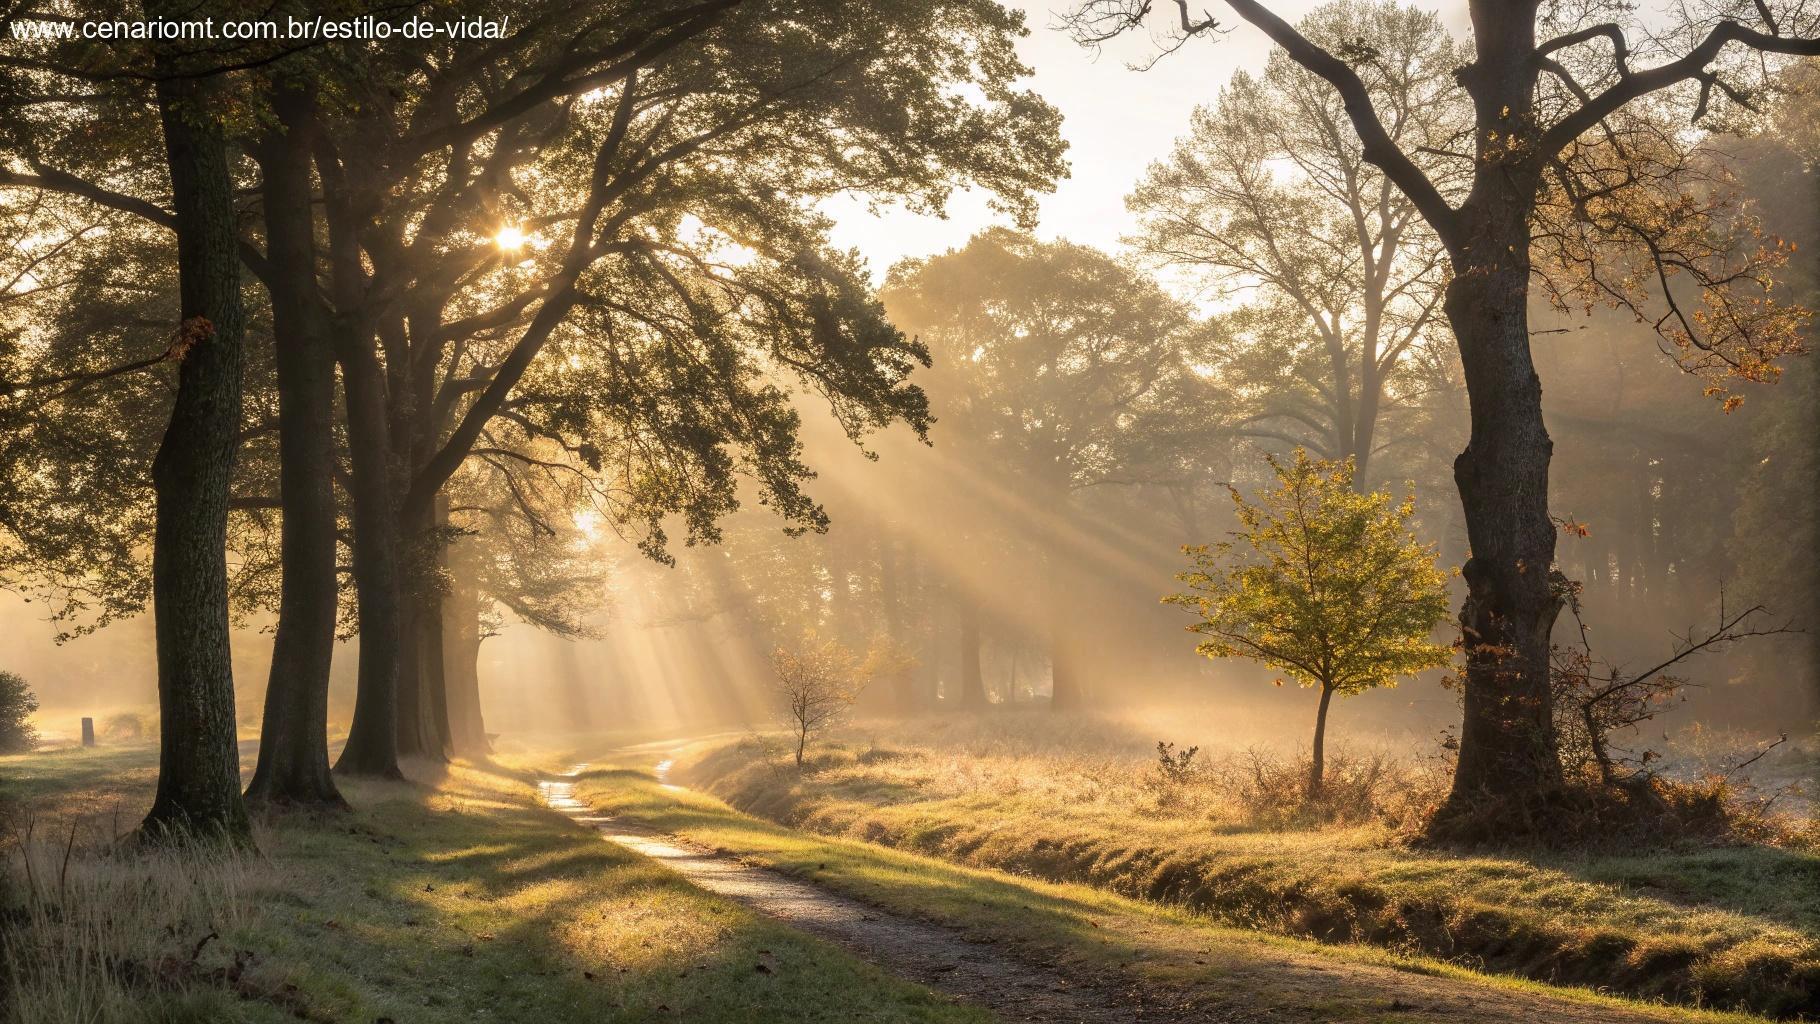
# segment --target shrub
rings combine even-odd
[[[28,683],[18,674],[0,670],[0,753],[17,753],[35,749],[39,737],[28,719],[40,706]]]
[[[1282,757],[1255,748],[1213,764],[1211,783],[1238,806],[1242,820],[1252,827],[1276,830],[1358,825],[1380,820],[1398,830],[1417,829],[1445,793],[1447,779],[1417,763],[1398,760],[1379,752],[1357,753],[1341,750],[1332,754],[1322,790],[1311,797],[1304,786],[1309,772],[1309,755]]]
[[[101,724],[100,732],[103,738],[116,742],[133,742],[155,736],[157,732],[156,720],[131,712],[122,712],[110,716]]]

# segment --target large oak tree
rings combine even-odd
[[[1442,303],[1459,348],[1471,405],[1471,439],[1454,464],[1472,552],[1463,570],[1469,591],[1460,614],[1466,649],[1465,716],[1450,811],[1464,811],[1491,798],[1526,805],[1562,782],[1550,709],[1548,644],[1563,598],[1552,569],[1556,536],[1547,501],[1552,442],[1543,423],[1540,382],[1531,359],[1529,313],[1539,243],[1555,264],[1580,267],[1585,277],[1556,290],[1640,309],[1652,303],[1663,311],[1651,316],[1670,348],[1698,372],[1761,379],[1771,376],[1774,357],[1797,346],[1800,315],[1765,298],[1776,253],[1737,247],[1701,210],[1701,197],[1676,189],[1677,154],[1645,122],[1651,104],[1680,101],[1696,120],[1716,107],[1748,101],[1741,55],[1820,55],[1820,29],[1808,4],[1726,3],[1689,16],[1682,31],[1654,37],[1629,22],[1635,11],[1619,2],[1552,5],[1536,0],[1470,0],[1472,57],[1455,72],[1472,106],[1472,145],[1458,155],[1470,169],[1470,188],[1453,199],[1392,134],[1358,69],[1360,55],[1321,45],[1257,0],[1227,0],[1227,6],[1335,90],[1364,154],[1414,206],[1445,248],[1451,272]],[[1075,6],[1071,24],[1079,40],[1093,44],[1145,25],[1160,7],[1175,27],[1175,45],[1213,34],[1220,24],[1182,1],[1090,0]]]

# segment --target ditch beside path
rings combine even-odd
[[[546,803],[609,841],[661,863],[698,886],[839,945],[884,970],[990,1012],[1003,1021],[1057,1024],[1294,1022],[1367,1021],[1381,1024],[1450,1021],[1494,1024],[1578,1024],[1689,1019],[1671,1010],[1660,1014],[1556,998],[1538,991],[1455,977],[1435,976],[1286,949],[1257,940],[1219,951],[1216,969],[1191,956],[1178,966],[1186,983],[1159,985],[1132,972],[1110,971],[1091,978],[1009,952],[988,936],[971,936],[959,929],[887,911],[791,876],[741,861],[737,851],[710,851],[631,819],[599,816],[575,797],[575,777],[587,769],[585,763],[539,784]],[[1142,922],[1135,927],[1145,933],[1193,927],[1170,921]]]

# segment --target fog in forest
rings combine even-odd
[[[1820,145],[1820,4],[1813,0],[465,0],[418,1],[20,0],[0,5],[0,1024],[304,1020],[820,1022],[1473,1020],[1487,1024],[1820,1019]]]
[[[1261,454],[1285,446],[1243,437],[1215,440],[1213,458],[1228,470],[1189,485],[1099,484],[1057,502],[1043,498],[1034,472],[971,446],[944,417],[940,377],[930,392],[939,417],[926,445],[900,427],[852,445],[823,409],[804,405],[805,460],[819,474],[808,490],[828,511],[828,532],[788,536],[768,509],[748,506],[725,522],[721,543],[675,547],[675,566],[659,565],[585,511],[564,527],[563,578],[551,582],[549,611],[575,631],[542,629],[487,594],[475,664],[488,730],[507,733],[751,730],[777,726],[769,653],[813,630],[863,653],[876,637],[899,637],[916,663],[905,679],[873,683],[858,704],[862,719],[938,711],[961,701],[963,652],[977,643],[981,687],[995,708],[1047,706],[1057,635],[1064,637],[1088,707],[1130,719],[1130,741],[1140,748],[1164,737],[1237,746],[1304,744],[1313,696],[1249,662],[1198,657],[1182,611],[1157,602],[1184,564],[1179,547],[1219,540],[1235,527],[1225,480],[1250,493],[1267,485]],[[1739,491],[1807,453],[1764,450],[1762,436],[1792,416],[1813,370],[1805,363],[1731,415],[1721,414],[1657,353],[1648,332],[1612,316],[1557,317],[1540,310],[1536,351],[1557,444],[1554,505],[1588,531],[1559,541],[1562,567],[1586,585],[1584,616],[1603,654],[1622,664],[1652,663],[1669,652],[1676,636],[1713,619],[1721,594],[1737,608],[1759,588],[1779,617],[1799,623],[1810,608],[1761,549],[1787,540],[1761,536]],[[138,615],[56,645],[42,604],[7,596],[0,660],[39,685],[46,738],[70,737],[78,716],[157,709],[150,616]],[[1814,674],[1802,636],[1782,636],[1695,665],[1686,702],[1655,725],[1671,734],[1689,726],[1773,733],[1814,717]],[[1441,411],[1418,438],[1381,460],[1370,484],[1400,492],[1413,482],[1422,539],[1438,546],[1442,565],[1458,565],[1466,546],[1447,466],[1463,439],[1464,397],[1457,390],[1436,396]],[[1436,672],[1351,698],[1333,725],[1339,742],[1427,749],[1458,721],[1457,695]],[[255,726],[269,663],[270,615],[250,614],[235,632],[235,675],[243,723]],[[338,644],[331,694],[331,736],[351,714],[358,639]],[[977,642],[966,634],[966,616],[977,615]]]

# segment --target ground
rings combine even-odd
[[[0,786],[22,814],[31,866],[12,848],[7,878],[40,896],[10,922],[23,938],[7,948],[16,982],[11,1020],[634,1021],[980,1021],[993,1015],[952,995],[1000,1006],[942,977],[941,963],[895,975],[863,961],[877,946],[849,937],[846,948],[753,911],[745,900],[704,890],[661,863],[618,845],[543,805],[537,784],[578,759],[598,762],[574,781],[588,812],[683,848],[711,862],[773,868],[816,891],[859,900],[866,918],[934,928],[1027,988],[1075,987],[1125,1003],[1105,1020],[1568,1021],[1749,1019],[1639,1004],[1476,974],[1464,968],[1354,945],[1333,947],[1220,926],[1202,917],[1080,886],[1053,885],[783,828],[739,813],[714,798],[665,785],[651,771],[665,745],[607,752],[617,741],[597,739],[504,754],[487,764],[415,769],[410,784],[349,784],[353,814],[279,817],[260,823],[260,857],[228,860],[187,851],[159,859],[105,846],[104,838],[129,828],[149,802],[157,757],[150,746],[0,759]]]
[[[890,976],[831,946],[694,887],[657,864],[604,842],[538,802],[534,775],[498,765],[414,770],[412,784],[348,783],[352,814],[267,819],[258,830],[261,858],[227,862],[184,852],[148,863],[135,853],[108,854],[97,848],[102,836],[133,825],[150,801],[157,750],[137,748],[0,758],[0,787],[25,804],[42,913],[8,954],[21,976],[8,1012],[12,1021],[348,1021],[353,1022],[784,1021],[974,1022],[982,1016]],[[62,853],[74,825],[77,849],[65,873]],[[24,884],[24,865],[14,848],[12,877]]]
[[[1072,881],[1206,913],[1223,921],[1295,936],[1408,950],[1533,979],[1570,982],[1653,999],[1811,1016],[1820,1005],[1820,855],[1809,834],[1779,841],[1646,843],[1565,850],[1456,850],[1413,843],[1392,818],[1443,792],[1422,770],[1367,755],[1340,756],[1329,784],[1345,791],[1337,822],[1285,820],[1305,769],[1241,751],[1171,782],[1156,769],[1156,754],[1124,753],[1093,735],[1086,715],[1066,724],[1038,711],[855,727],[818,745],[809,770],[801,773],[762,736],[726,737],[677,750],[675,776],[749,812],[802,829],[1051,880]]]

